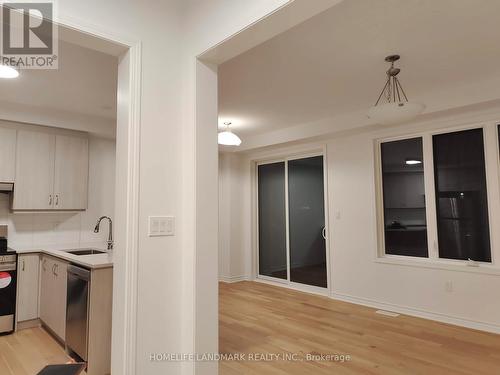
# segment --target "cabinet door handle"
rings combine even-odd
[[[52,206],[52,200],[53,202],[52,196],[53,195],[49,195],[49,206]]]
[[[59,195],[57,195],[59,194],[55,195],[55,205],[58,206],[59,200]]]
[[[52,271],[53,275],[57,276],[55,272],[56,264],[54,264],[52,268]]]
[[[58,264],[56,264],[55,267],[54,275],[57,277],[58,277]]]
[[[22,263],[22,271],[25,271],[25,260],[23,260]]]
[[[46,266],[45,268],[47,260],[43,260],[42,265],[43,272],[44,271],[46,271]]]

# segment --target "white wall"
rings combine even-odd
[[[181,228],[181,172],[182,168],[180,131],[183,125],[180,117],[181,67],[181,1],[126,1],[112,0],[104,1],[92,0],[84,2],[76,0],[67,0],[58,3],[59,18],[64,24],[83,25],[87,30],[139,42],[141,47],[140,142],[139,199],[139,235],[137,239],[137,321],[135,347],[136,352],[123,352],[127,346],[119,332],[114,333],[112,367],[112,372],[118,374],[181,374],[181,362],[150,362],[150,353],[165,352],[181,352],[183,313],[181,303],[184,290],[182,283],[182,261],[184,253],[178,236],[153,238],[147,236],[148,215],[176,215],[178,232]],[[123,322],[128,325],[128,318],[132,312],[116,308],[124,304],[124,279],[129,271],[124,260],[124,247],[128,238],[120,236],[114,251],[116,262],[115,274],[114,331],[124,329]],[[118,186],[121,207],[116,208],[123,214],[129,202],[127,186]],[[126,154],[118,153],[117,165],[124,167],[128,162]],[[131,363],[134,367],[126,371],[124,363]],[[117,144],[122,152],[128,146]],[[131,115],[125,107],[122,112]],[[119,97],[119,102],[127,98]],[[127,143],[127,136],[122,140]],[[122,225],[127,218],[123,217]]]
[[[218,352],[218,296],[217,267],[218,221],[214,218],[218,210],[217,195],[217,75],[216,66],[204,63],[195,58],[208,49],[224,41],[289,1],[287,0],[260,0],[251,2],[244,0],[219,0],[207,1],[193,0],[184,2],[186,19],[183,28],[188,42],[183,52],[184,59],[182,76],[184,80],[183,90],[182,165],[182,218],[180,234],[183,253],[182,263],[184,272],[181,280],[183,288],[182,303],[183,318],[181,344],[184,352]],[[188,363],[184,361],[182,369],[185,373],[210,374],[217,374],[217,363],[207,362]],[[263,40],[261,33],[254,36],[253,41]],[[247,41],[241,45],[251,44]]]
[[[57,212],[53,213],[12,213],[9,209],[9,195],[0,193],[0,224],[7,224],[9,228],[9,246],[15,249],[38,249],[46,247],[59,248],[68,248],[80,246],[105,246],[107,239],[107,226],[103,225],[99,234],[93,232],[97,218],[103,215],[114,217],[115,165],[115,142],[108,139],[89,137],[89,172],[88,209],[82,212],[74,213]]]
[[[336,139],[328,142],[328,161],[331,247],[333,292],[335,297],[362,303],[372,303],[387,304],[387,308],[424,316],[479,328],[500,331],[500,300],[492,295],[500,286],[500,275],[495,275],[403,265],[378,263],[374,261],[377,245],[375,196],[374,139],[388,133],[380,132]],[[491,211],[498,212],[498,190],[493,193],[497,198],[489,202]],[[445,285],[450,280],[453,285],[453,292],[447,292]],[[493,242],[492,253],[498,252]],[[340,219],[335,218],[340,214]]]
[[[197,138],[196,107],[196,56],[246,27],[288,1],[286,0],[263,0],[255,1],[237,0],[189,1],[182,0],[127,2],[117,0],[99,1],[66,0],[58,3],[59,20],[63,23],[82,27],[94,32],[140,42],[141,48],[140,140],[138,237],[137,242],[137,321],[135,353],[123,353],[128,347],[117,333],[113,343],[112,373],[121,374],[167,374],[194,373],[193,363],[150,360],[150,353],[190,353],[195,351],[195,338],[200,337],[210,350],[217,345],[217,320],[211,314],[208,321],[196,320],[196,309],[201,314],[204,304],[196,304],[196,298],[205,294],[211,298],[210,311],[217,310],[217,301],[212,296],[217,293],[217,220],[213,220],[216,212],[217,163],[216,124],[210,119],[205,123],[199,118],[198,126],[212,127],[213,138]],[[115,252],[116,262],[115,312],[114,329],[128,327],[129,311],[120,310],[125,298],[123,279],[129,271],[120,247],[126,244],[125,236],[120,236]],[[149,215],[174,215],[176,219],[176,235],[169,237],[147,237]],[[211,188],[215,185],[215,194],[207,206],[198,205],[196,183],[203,184],[203,176],[196,176],[204,171]],[[209,271],[205,280],[195,264],[197,258],[196,245],[213,255],[206,264],[197,265],[214,273],[214,278]],[[206,232],[195,232],[204,222],[197,222],[197,209],[209,212],[212,221],[206,224]],[[126,186],[119,186],[118,198],[127,198]],[[123,213],[129,201],[121,200],[116,210]],[[122,167],[127,164],[126,155],[118,153],[121,158],[118,162]],[[212,366],[202,374],[214,374],[217,368]],[[135,367],[126,371],[124,361]],[[203,160],[209,163],[205,170]]]
[[[230,269],[231,246],[231,219],[233,219],[230,209],[231,209],[231,168],[230,157],[231,155],[223,153],[219,153],[219,178],[218,182],[219,186],[218,217],[219,234],[218,239],[218,275],[220,280],[229,280],[232,273]],[[235,254],[241,254],[241,251],[234,251]],[[235,234],[234,238],[238,238]]]
[[[45,107],[38,107],[15,103],[0,103],[0,117],[4,120],[15,122],[30,124],[35,123],[39,125],[54,127],[65,129],[88,132],[96,136],[110,139],[114,139],[116,135],[116,120],[101,117],[61,110],[56,110]]]
[[[238,156],[246,166],[239,165],[228,170],[228,163],[220,171],[227,178],[223,186],[234,186],[232,193],[240,198],[228,200],[230,206],[220,213],[234,215],[243,228],[220,227],[221,236],[229,236],[230,251],[221,251],[221,255],[229,253],[229,257],[243,257],[247,272],[242,274],[240,269],[234,269],[234,273],[221,275],[223,280],[255,277],[256,268],[252,239],[242,235],[252,230],[252,192],[239,183],[242,179],[236,170],[245,170],[247,183],[252,186],[251,169],[252,161],[312,150],[327,144],[330,256],[332,288],[330,292],[334,298],[340,299],[476,328],[500,332],[500,299],[496,298],[496,292],[500,287],[500,274],[490,274],[449,268],[443,269],[407,264],[391,264],[376,262],[377,240],[376,225],[374,139],[411,134],[426,130],[454,128],[458,126],[470,124],[489,124],[488,153],[489,173],[493,182],[488,185],[492,229],[497,227],[500,214],[500,192],[498,186],[498,152],[496,135],[493,131],[494,120],[500,118],[500,113],[476,120],[458,116],[441,119],[430,120],[423,123],[332,138],[321,143],[307,143],[291,146],[278,146],[265,150],[243,153]],[[492,231],[492,253],[498,267],[500,247],[496,232]],[[233,216],[220,218],[221,223],[232,222]],[[446,292],[446,283],[452,281],[453,292]],[[240,220],[242,214],[246,219]],[[220,202],[222,206],[229,204]],[[228,260],[220,260],[224,264]]]
[[[250,165],[242,156],[232,153],[219,153],[219,279],[230,282],[246,279],[251,272],[251,265],[247,260],[251,255],[251,248],[244,245],[251,243],[250,219],[245,213],[250,211],[250,202],[244,198],[249,196],[251,190]],[[233,251],[233,249],[244,249],[241,251]]]

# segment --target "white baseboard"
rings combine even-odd
[[[389,303],[380,302],[368,299],[337,293],[332,293],[331,298],[342,301],[366,306],[378,309],[387,310],[407,315],[441,322],[473,329],[499,334],[500,334],[500,325],[490,323],[471,320],[440,313],[426,311],[414,308],[397,305]]]
[[[250,277],[246,276],[219,276],[219,281],[222,282],[229,283],[233,283],[242,281],[246,281],[250,280]]]
[[[16,331],[26,329],[32,328],[39,327],[41,326],[41,322],[40,319],[35,319],[26,321],[18,322],[17,321],[16,330]]]

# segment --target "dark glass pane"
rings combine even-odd
[[[425,193],[422,138],[413,138],[404,140],[382,143],[381,148],[384,214],[385,254],[421,257],[428,257]]]
[[[433,144],[438,228],[439,254],[441,258],[483,261],[491,262],[488,209],[483,134],[482,128],[464,131],[437,135],[433,136]]]
[[[319,156],[288,161],[289,214],[290,252],[290,281],[327,288],[326,252],[326,244],[323,235],[323,230],[325,226],[323,156]]]
[[[258,198],[259,242],[259,274],[283,279],[287,279],[286,238],[285,183],[285,162],[274,163],[258,166]]]

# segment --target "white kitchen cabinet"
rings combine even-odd
[[[16,142],[17,134],[16,130],[12,129],[4,128],[0,128],[0,182],[7,182],[12,183],[15,179]]]
[[[29,304],[33,309],[28,319],[39,317],[43,324],[64,343],[66,339],[66,313],[68,284],[67,279],[68,262],[54,256],[43,254],[20,254],[19,259],[19,269],[18,302],[25,310]],[[113,285],[113,268],[99,268],[91,270],[88,299],[87,319],[88,345],[87,353],[88,359],[87,375],[97,375],[110,374]],[[28,316],[27,310],[24,314],[23,322]],[[37,304],[39,300],[39,315],[37,315]],[[28,290],[35,294],[28,297]],[[21,318],[19,309],[18,311],[18,322]],[[38,290],[40,290],[40,298],[38,298]],[[37,287],[40,281],[40,288]],[[38,278],[38,268],[40,273]]]
[[[52,257],[43,255],[41,262],[41,282],[40,305],[40,318],[44,324],[56,334],[63,342],[65,338],[66,316],[67,284],[67,262],[62,261]]]
[[[54,204],[56,209],[69,210],[74,210],[85,209],[87,205],[88,169],[88,140],[84,138],[61,135],[56,135],[55,148],[55,168],[54,189],[55,199]]]
[[[60,338],[65,339],[66,317],[67,288],[67,269],[68,263],[60,260],[55,260],[54,263],[55,264],[53,274],[54,272],[54,287],[53,291],[55,296],[54,306],[53,307],[55,324],[54,325],[53,330]]]
[[[23,130],[19,130],[17,136],[16,161],[16,174],[12,205],[12,210],[83,210],[87,209],[88,179],[88,140],[82,137]]]
[[[39,306],[40,318],[48,327],[54,326],[53,319],[54,315],[53,310],[53,300],[55,295],[51,289],[53,285],[53,277],[52,270],[54,265],[53,258],[46,256],[42,256],[41,261],[40,274],[41,272],[40,281],[40,302]]]
[[[54,159],[55,139],[54,135],[46,133],[20,130],[17,136],[16,165],[16,175],[14,188],[12,208],[15,210],[47,210],[53,208],[54,172]]]
[[[18,256],[18,277],[17,312],[17,321],[19,322],[37,319],[39,315],[38,303],[39,299],[39,254],[23,254]]]

